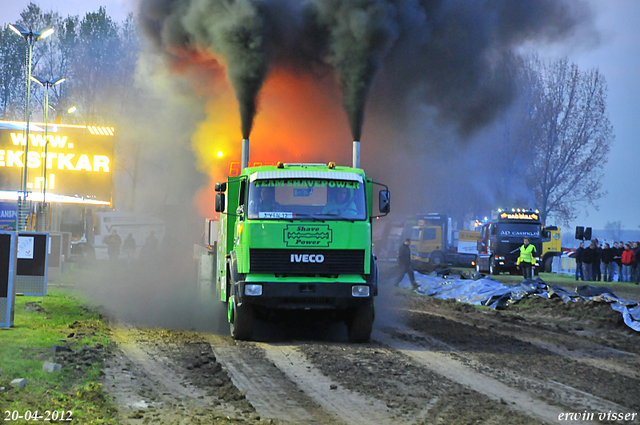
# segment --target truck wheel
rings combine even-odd
[[[238,304],[235,295],[229,303],[229,317],[230,333],[232,337],[237,340],[250,340],[253,331],[254,313],[253,307],[249,304],[246,303]]]
[[[479,259],[477,257],[476,260],[476,272],[480,274],[482,271],[480,265]]]
[[[489,266],[489,271],[491,275],[499,275],[500,273],[500,269],[495,263],[495,259],[493,258],[491,258]]]
[[[430,255],[430,260],[429,258],[430,263],[436,265],[440,265],[445,263],[445,259],[443,254],[439,252],[435,252]]]
[[[544,260],[544,272],[549,273],[553,272],[552,271],[552,266],[553,258],[551,255]]]
[[[373,301],[369,301],[367,304],[357,307],[349,319],[347,323],[348,336],[349,342],[356,343],[364,343],[369,341],[375,314],[374,311]]]

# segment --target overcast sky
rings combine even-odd
[[[608,82],[608,111],[616,139],[611,151],[605,170],[603,185],[608,194],[599,201],[599,212],[589,206],[571,226],[580,225],[602,229],[607,222],[622,221],[624,230],[639,230],[640,223],[640,80],[640,0],[611,0],[605,1],[591,0],[596,14],[596,26],[602,37],[600,44],[594,47],[559,46],[551,51],[540,51],[540,56],[555,57],[565,54],[582,69],[598,67]],[[87,12],[96,11],[101,5],[106,6],[107,13],[116,21],[121,21],[135,9],[135,0],[34,0],[45,11],[54,10],[64,17],[68,15],[83,15]],[[19,13],[29,4],[30,0],[0,0],[0,24],[15,22],[19,17]]]

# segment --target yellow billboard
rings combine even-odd
[[[42,193],[95,201],[110,202],[112,191],[112,178],[115,131],[113,127],[54,124],[49,124],[46,129],[43,123],[29,123],[28,149],[26,149],[26,123],[14,121],[0,121],[0,191],[8,191],[21,192],[25,167],[25,152],[26,150],[27,189],[32,199]]]

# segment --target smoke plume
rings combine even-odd
[[[214,168],[221,178],[229,168],[220,166],[213,154],[218,150],[239,157],[238,137],[228,127],[236,121],[229,116],[228,87],[220,75],[226,76],[239,103],[243,138],[253,129],[252,157],[257,161],[320,162],[335,160],[349,164],[345,130],[350,128],[353,139],[367,139],[367,148],[362,151],[362,164],[375,179],[404,190],[394,192],[394,211],[405,209],[435,210],[442,203],[440,194],[471,187],[469,182],[483,167],[471,151],[456,150],[457,142],[465,141],[467,146],[494,146],[500,142],[487,143],[482,138],[503,134],[500,126],[520,94],[518,76],[521,53],[532,46],[579,42],[597,43],[590,7],[586,1],[560,0],[484,1],[434,0],[141,0],[140,21],[148,40],[163,54],[170,68],[191,78],[195,96],[207,98],[207,118],[194,133],[203,136],[192,142],[198,155],[198,168],[210,174]],[[406,177],[396,171],[411,169],[413,180],[429,182],[417,195],[406,189]],[[344,121],[334,115],[335,99],[345,107]],[[467,163],[467,172],[452,176],[449,169]],[[262,110],[256,115],[258,100]]]
[[[173,52],[178,48],[197,51],[204,50],[216,53],[227,68],[227,74],[232,84],[239,103],[243,138],[249,137],[257,109],[257,96],[267,74],[268,62],[265,45],[268,29],[260,10],[258,2],[247,0],[228,1],[224,0],[195,0],[191,1],[171,0],[155,1],[142,1],[142,25],[157,45],[169,53]]]
[[[360,139],[366,102],[377,71],[382,70],[378,92],[386,99],[376,107],[384,106],[388,117],[406,117],[406,110],[421,105],[434,108],[439,122],[455,126],[462,135],[468,135],[491,121],[510,104],[516,93],[512,70],[518,49],[532,42],[556,43],[571,37],[584,37],[580,30],[591,21],[590,9],[582,2],[540,0],[473,2],[434,0],[271,0],[142,0],[140,16],[143,28],[154,44],[174,60],[179,59],[175,51],[185,49],[213,57],[225,65],[240,106],[243,136],[248,137],[257,109],[257,97],[270,68],[295,66],[298,71],[317,73],[322,63],[329,64],[336,74],[342,86],[344,101],[354,139]]]
[[[342,85],[344,97],[344,106],[348,116],[354,140],[360,140],[364,117],[366,99],[375,74],[398,35],[398,26],[396,20],[397,12],[390,2],[378,0],[312,0],[311,5],[314,12],[315,23],[326,35],[327,52],[326,60],[333,66]]]

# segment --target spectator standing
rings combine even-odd
[[[394,286],[399,286],[399,283],[403,280],[405,274],[408,274],[412,287],[412,289],[416,289],[420,286],[416,284],[415,279],[414,272],[411,265],[411,254],[410,247],[411,239],[407,238],[402,245],[400,245],[398,252],[398,266],[399,270],[398,275],[394,283]]]
[[[624,245],[623,241],[620,241],[618,245],[617,254],[614,258],[614,261],[615,259],[618,270],[618,281],[622,281],[622,266],[621,259],[622,253],[624,250]]]
[[[593,241],[588,248],[583,251],[582,260],[582,264],[583,262],[582,268],[583,276],[585,281],[593,281],[592,270],[593,270],[592,265],[595,260],[596,253]]]
[[[116,229],[113,229],[110,235],[104,238],[103,242],[104,241],[107,246],[107,250],[110,261],[114,261],[118,259],[120,252],[120,247],[122,244],[122,240],[118,234]]]
[[[130,234],[125,239],[123,243],[123,249],[124,253],[126,256],[129,263],[133,261],[135,253],[136,247],[136,242],[134,238],[132,233],[128,233]]]
[[[584,242],[581,242],[578,249],[576,251],[575,256],[576,264],[576,268],[575,277],[576,281],[580,280],[584,281],[584,276],[582,273],[582,260],[584,249]]]
[[[608,243],[605,243],[601,253],[601,258],[603,270],[604,280],[606,282],[612,282],[612,268],[614,263],[613,258],[613,251],[610,247]]]
[[[155,256],[157,252],[159,243],[158,239],[155,235],[155,231],[151,231],[149,236],[146,238],[144,246],[141,248],[140,255],[141,258],[146,260],[151,258]]]
[[[614,242],[612,248],[611,246],[611,251],[613,260],[611,264],[612,270],[613,281],[616,281],[616,276],[620,273],[617,262],[617,257],[619,257],[618,248],[618,242]]]
[[[593,240],[595,253],[594,260],[592,264],[592,275],[593,281],[601,281],[601,249],[597,238]]]
[[[633,280],[636,285],[639,285],[640,281],[640,242],[635,242],[634,254],[635,260],[635,266],[634,276]]]
[[[624,249],[621,260],[622,264],[622,282],[631,282],[631,276],[633,264],[635,263],[635,258],[634,253],[629,244],[625,244]]]

